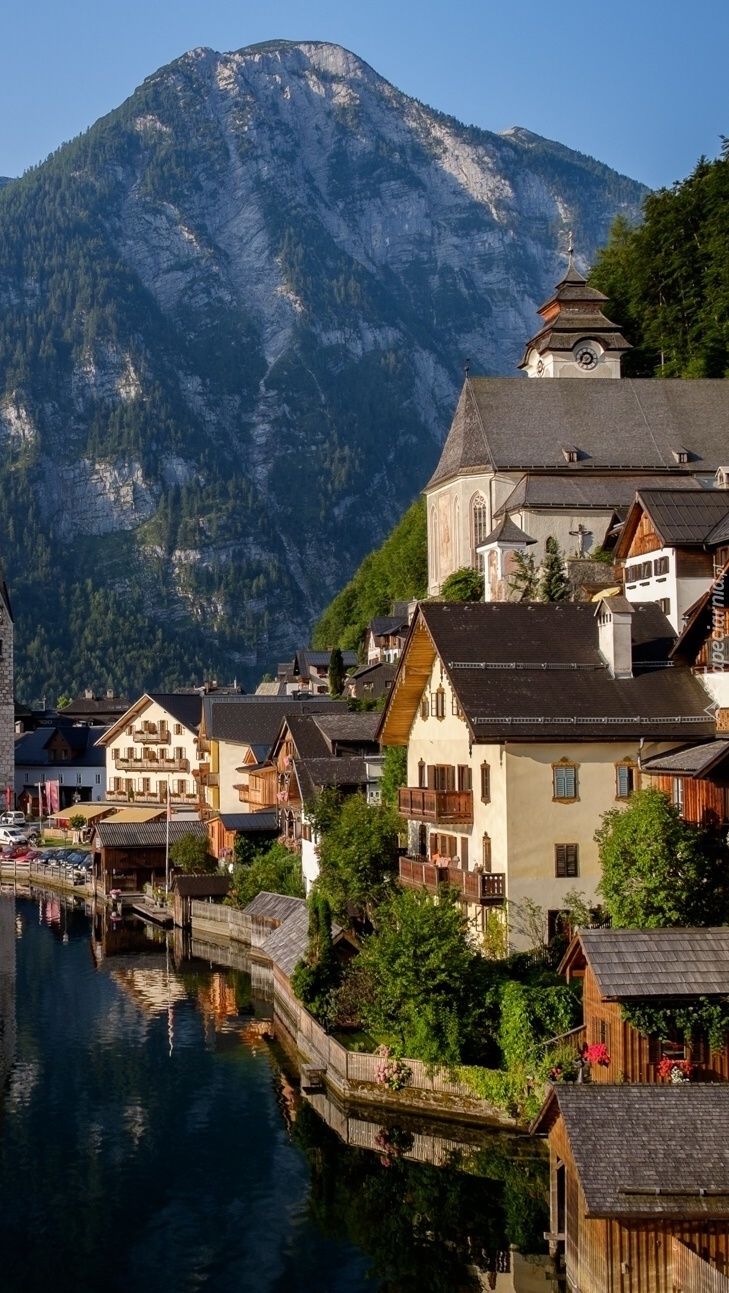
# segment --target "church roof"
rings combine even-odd
[[[631,507],[638,490],[663,485],[660,476],[628,475],[571,476],[562,474],[526,474],[518,481],[510,495],[496,512],[495,516],[525,508],[538,508],[561,509],[566,511],[583,510],[615,511]],[[701,493],[701,484],[692,476],[671,480],[671,489]]]
[[[531,350],[535,349],[540,354],[546,351],[571,351],[579,340],[595,338],[608,350],[628,350],[631,344],[623,337],[619,327],[604,315],[602,305],[609,299],[598,290],[588,285],[585,279],[576,269],[571,256],[566,274],[557,285],[553,296],[537,310],[544,322],[543,326],[527,344],[520,366],[525,368]]]
[[[713,474],[727,460],[726,428],[729,423],[729,382],[722,379],[669,380],[643,379],[599,380],[491,378],[467,377],[437,468],[426,489],[460,476],[494,470],[545,471],[567,475],[610,471],[659,473],[670,484],[699,472]],[[682,467],[676,463],[676,446],[684,446],[689,460]],[[577,460],[566,464],[563,445],[575,445]]]

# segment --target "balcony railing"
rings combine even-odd
[[[142,758],[126,758],[120,757],[115,760],[115,767],[124,770],[130,770],[142,772],[177,771],[185,772],[189,771],[189,760],[176,758],[162,758],[158,759]]]
[[[138,742],[145,744],[167,744],[170,740],[170,734],[168,730],[146,729],[135,729],[133,739]]]
[[[473,791],[449,791],[415,788],[401,788],[398,793],[398,810],[400,815],[410,820],[429,822],[435,824],[469,824],[473,822]]]
[[[465,901],[488,904],[497,904],[503,902],[506,890],[505,883],[505,873],[466,871],[454,866],[438,866],[424,858],[401,857],[399,863],[399,878],[401,884],[407,887],[424,888],[430,892],[436,893],[440,884],[446,884],[458,891]]]
[[[125,789],[120,790],[108,789],[106,796],[108,801],[116,803],[126,803],[138,805],[157,805],[164,806],[167,801],[166,796],[157,791],[147,791],[135,790],[131,793]],[[194,792],[180,794],[172,789],[170,799],[173,804],[190,804],[198,802],[198,794]]]

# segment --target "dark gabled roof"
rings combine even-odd
[[[73,770],[82,767],[105,768],[106,757],[104,748],[97,746],[98,739],[105,734],[106,729],[83,724],[75,725],[62,719],[51,725],[44,725],[21,735],[15,740],[15,764],[19,767],[37,766],[55,768],[61,776],[65,769]],[[59,733],[71,748],[72,757],[62,761],[51,760],[48,747],[53,737]]]
[[[683,775],[701,779],[724,762],[729,755],[729,739],[718,739],[698,745],[689,746],[682,749],[661,754],[645,760],[641,764],[642,771],[655,775],[663,774],[670,775]]]
[[[564,471],[569,476],[597,470],[640,469],[686,477],[694,473],[713,473],[726,462],[729,418],[729,383],[723,379],[670,380],[638,379],[603,380],[492,378],[468,377],[436,470],[426,488],[431,488],[459,474],[472,474],[493,469]],[[561,449],[567,443],[578,449],[579,459],[567,466]],[[683,444],[690,455],[687,465],[678,468],[673,450]]]
[[[278,827],[277,814],[273,811],[263,811],[259,813],[220,813],[220,819],[225,829],[245,834],[260,833],[278,833]]]
[[[200,724],[202,708],[202,698],[200,694],[158,693],[149,693],[150,699],[157,703],[169,713],[173,719],[192,731],[197,731]]]
[[[564,964],[581,949],[596,979],[602,998],[621,1001],[649,997],[667,998],[729,995],[729,927],[712,928],[612,929],[580,930],[564,958]]]
[[[341,756],[326,758],[300,759],[295,760],[294,769],[303,803],[314,799],[318,791],[326,787],[354,788],[366,786],[368,778],[365,758]]]
[[[314,720],[316,725],[325,737],[334,742],[356,742],[376,744],[376,733],[379,723],[380,714],[372,712],[339,712],[332,714],[324,713],[316,716]]]
[[[283,923],[267,937],[259,950],[270,959],[289,979],[297,963],[305,956],[308,946],[308,906],[305,900],[292,900],[300,904],[285,918]],[[342,928],[333,922],[332,927],[332,938],[336,941],[342,934]]]
[[[270,892],[262,891],[243,909],[245,914],[251,916],[264,916],[283,923],[294,913],[306,908],[307,904],[305,899]]]
[[[374,671],[389,671],[389,677],[394,677],[397,667],[396,663],[390,663],[378,661],[372,663],[363,665],[351,674],[348,681],[355,681]]]
[[[710,545],[713,531],[722,532],[729,518],[729,493],[723,490],[703,489],[695,491],[662,487],[649,489],[641,487],[638,491],[627,518],[617,549],[617,555],[627,557],[628,548],[637,529],[641,517],[645,512],[664,547],[677,547]]]
[[[373,618],[368,625],[368,631],[375,636],[381,636],[392,635],[398,633],[407,634],[409,624],[407,616],[394,615],[392,616],[382,616]]]
[[[284,718],[281,727],[285,724],[288,728],[294,743],[297,758],[327,758],[330,754],[330,747],[325,737],[314,721],[314,716],[309,714],[289,714]]]
[[[116,823],[111,820],[100,822],[95,828],[102,848],[165,847],[167,835],[167,821],[154,821],[139,823]],[[195,820],[173,821],[169,823],[169,842],[174,843],[186,835],[191,834],[202,837],[207,837],[207,829],[204,823]]]
[[[729,561],[702,595],[693,604],[685,614],[683,628],[672,648],[670,654],[672,659],[691,664],[695,663],[704,644],[712,631],[714,603],[720,607],[729,607]],[[722,640],[722,660],[724,643]]]
[[[665,1217],[684,1218],[729,1217],[729,1083],[691,1083],[676,1085],[556,1084],[532,1130],[547,1131],[561,1113],[589,1215],[596,1217]]]
[[[296,652],[294,662],[294,668],[298,667],[301,674],[305,674],[310,666],[318,668],[329,668],[332,653],[330,650],[320,651],[309,648],[304,648]],[[358,662],[357,652],[351,650],[342,650],[342,657],[345,668],[355,667]]]
[[[102,715],[120,715],[126,713],[130,704],[129,700],[124,697],[88,697],[84,695],[73,700],[61,710],[64,716],[75,718],[84,718]]]
[[[537,542],[516,525],[506,514],[502,514],[495,527],[478,545],[477,552],[496,542],[532,545]]]
[[[627,508],[633,503],[637,489],[660,486],[660,478],[641,475],[582,475],[576,478],[564,471],[558,474],[525,474],[494,516],[524,508],[545,508],[571,511],[575,509],[585,510],[614,511]],[[696,478],[688,476],[670,487],[693,492],[702,491]]]
[[[656,603],[632,603],[633,678],[613,679],[599,653],[595,603],[422,603],[413,627],[378,732],[384,744],[392,743],[387,732],[389,717],[406,692],[413,718],[422,695],[408,679],[408,659],[417,631],[424,627],[445,668],[475,740],[621,739],[650,735],[652,739],[688,740],[715,736],[715,724],[707,710],[707,694],[690,669],[667,667],[667,654],[673,642],[673,630]]]
[[[226,897],[230,887],[230,877],[226,875],[203,874],[201,875],[179,875],[175,877],[173,887],[183,897],[195,898],[218,897]]]

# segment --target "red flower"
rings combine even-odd
[[[611,1062],[611,1057],[605,1044],[599,1043],[600,1044],[584,1045],[582,1052],[582,1057],[590,1065],[596,1064],[600,1066],[608,1067]]]

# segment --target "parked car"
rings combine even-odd
[[[26,822],[25,812],[19,811],[7,811],[0,815],[0,826],[23,826]]]
[[[0,844],[28,844],[29,840],[27,834],[18,827],[8,826],[0,826]]]

